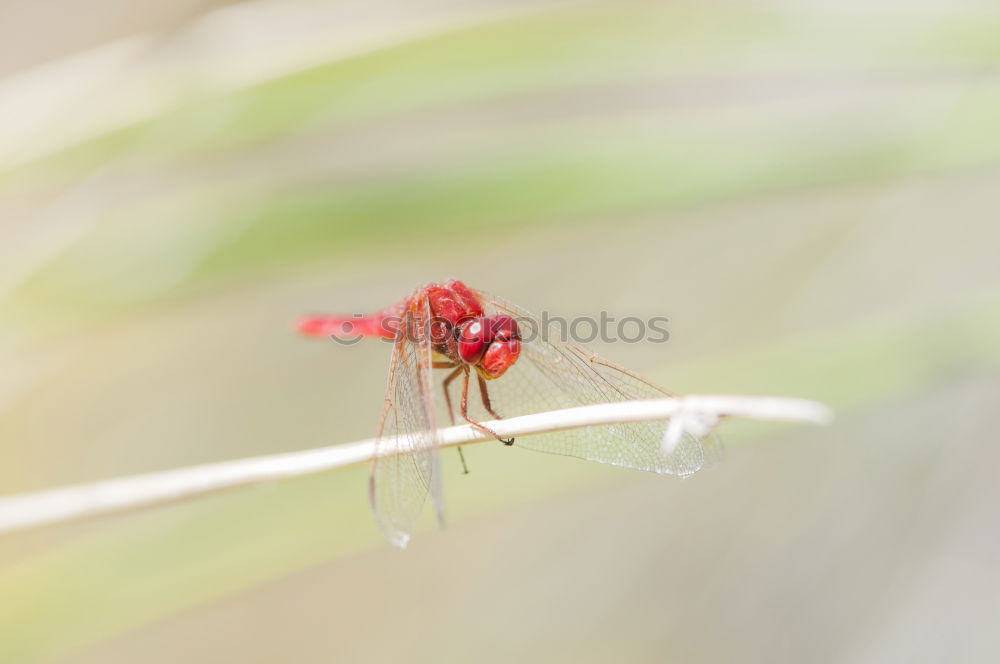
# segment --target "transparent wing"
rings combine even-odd
[[[441,475],[431,382],[432,356],[429,336],[423,333],[422,323],[429,319],[429,307],[425,297],[416,295],[409,303],[402,316],[403,320],[393,346],[384,405],[378,428],[375,455],[372,461],[369,484],[369,498],[378,524],[391,543],[399,547],[405,547],[429,492],[432,498],[439,521],[443,521],[443,507],[441,493]]]
[[[500,377],[487,383],[492,405],[501,416],[508,417],[590,404],[674,396],[639,376],[577,345],[559,338],[557,329],[548,329],[544,335],[538,318],[526,311],[486,293],[478,292],[488,316],[503,312],[518,320],[523,338],[518,362]],[[662,441],[666,426],[664,422],[632,422],[519,438],[514,445],[543,452],[570,456],[611,465],[685,477],[722,458],[722,444],[712,433],[700,439],[686,433],[669,456],[662,451]],[[474,413],[485,420],[490,418],[481,408]]]

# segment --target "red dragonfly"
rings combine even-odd
[[[370,471],[369,498],[379,526],[392,544],[404,548],[429,492],[440,523],[444,523],[433,369],[448,370],[443,380],[444,403],[453,424],[456,416],[450,386],[461,380],[458,413],[465,421],[508,446],[515,441],[499,437],[484,421],[589,404],[673,396],[669,392],[573,343],[564,341],[542,329],[537,317],[505,301],[454,280],[420,287],[404,300],[376,313],[364,315],[311,315],[299,320],[299,330],[310,337],[378,337],[394,340],[383,410],[378,425],[376,448]],[[711,434],[701,440],[687,433],[669,455],[663,451],[664,423],[636,421],[528,437],[517,446],[618,466],[686,477],[721,457],[721,443]],[[469,401],[472,380],[478,388],[479,404]]]

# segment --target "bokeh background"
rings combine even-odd
[[[5,0],[0,16],[0,494],[354,440],[372,436],[382,398],[388,349],[380,342],[349,347],[298,339],[291,328],[302,311],[382,308],[422,282],[457,277],[532,309],[565,315],[670,316],[671,342],[596,348],[677,392],[776,394],[823,399],[839,413],[828,429],[725,423],[727,460],[683,482],[492,445],[468,447],[470,476],[446,453],[448,529],[426,524],[405,553],[384,544],[367,510],[362,466],[121,516],[0,538],[0,662],[30,662],[637,661],[995,661],[1000,654],[1000,482],[1000,373],[1000,9],[995,2],[865,2],[381,0],[128,3],[117,0]]]

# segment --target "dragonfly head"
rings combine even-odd
[[[512,317],[502,314],[490,317],[479,317],[471,319],[460,327],[458,337],[458,352],[461,359],[468,364],[473,364],[484,379],[493,379],[499,377],[516,362],[520,351],[520,335],[517,323]]]

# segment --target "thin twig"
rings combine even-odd
[[[374,453],[374,438],[357,442],[295,452],[255,457],[108,480],[0,498],[0,534],[50,524],[176,501],[231,488],[320,472],[369,460]],[[519,437],[569,429],[622,422],[678,419],[693,423],[713,423],[726,416],[763,420],[825,424],[831,420],[831,412],[826,406],[812,401],[778,397],[689,396],[676,398],[594,405],[540,413],[485,423],[501,437]],[[439,430],[439,438],[443,447],[493,440],[468,424]]]

